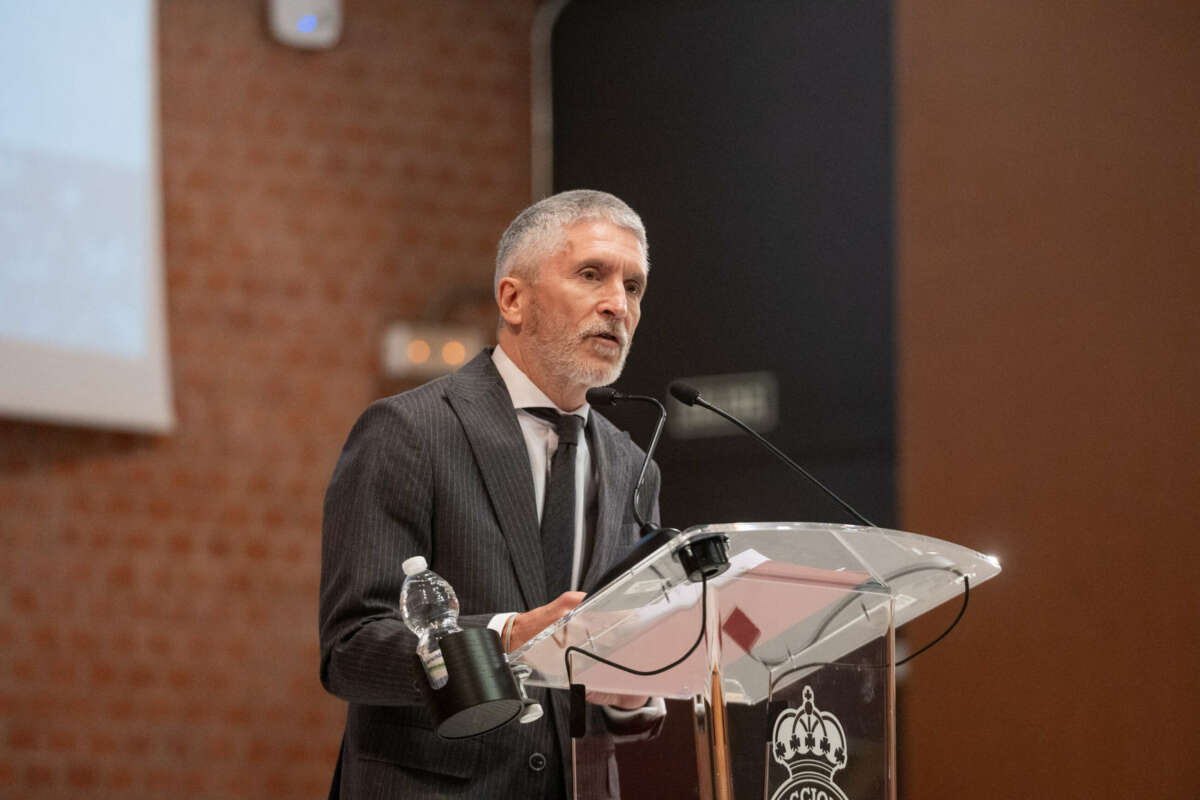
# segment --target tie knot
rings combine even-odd
[[[524,409],[534,415],[555,425],[560,444],[577,444],[584,422],[582,418],[575,414],[562,414],[552,408],[534,407]]]

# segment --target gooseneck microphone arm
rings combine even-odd
[[[593,406],[613,406],[619,401],[629,400],[654,404],[659,412],[658,420],[636,481],[632,496],[632,507],[633,515],[644,535],[659,529],[656,524],[645,519],[640,509],[640,497],[647,470],[660,438],[666,421],[666,410],[660,401],[650,396],[625,394],[610,387],[601,387],[588,390],[586,397],[589,404]]]
[[[815,477],[753,429],[732,415],[704,400],[698,389],[680,381],[674,381],[668,387],[670,394],[683,404],[689,406],[699,405],[723,417],[748,434],[784,463],[820,489],[857,520],[868,527],[876,526]]]

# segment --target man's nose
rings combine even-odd
[[[606,282],[598,310],[602,315],[614,317],[620,319],[624,318],[628,312],[628,300],[625,289],[623,279]]]

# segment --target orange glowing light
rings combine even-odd
[[[428,360],[431,354],[431,348],[428,342],[422,339],[415,339],[409,342],[406,352],[408,358],[411,363],[422,364]]]
[[[441,352],[443,361],[447,364],[452,365],[458,365],[464,362],[466,355],[466,350],[463,344],[456,340],[452,340],[445,343]]]

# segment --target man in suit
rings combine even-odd
[[[473,740],[447,742],[436,737],[419,685],[427,679],[415,654],[416,640],[403,623],[398,609],[404,559],[421,554],[455,589],[461,605],[460,625],[493,627],[512,650],[570,610],[635,541],[639,532],[628,501],[644,452],[586,404],[585,391],[617,380],[639,320],[648,274],[647,245],[642,221],[624,202],[603,192],[575,191],[552,196],[521,212],[500,240],[494,288],[501,319],[497,349],[486,350],[454,374],[372,404],[354,425],[334,472],[325,500],[320,605],[321,679],[326,689],[349,702],[345,736],[331,795],[353,800],[393,798],[566,798],[572,776],[564,693],[536,692],[547,714],[536,723],[511,725]],[[599,717],[616,733],[643,730],[661,721],[661,708],[641,698],[588,698],[610,704]],[[590,797],[618,796],[615,771],[601,752],[577,778]],[[645,491],[657,520],[658,471],[652,468]],[[559,456],[575,470],[558,479]]]

